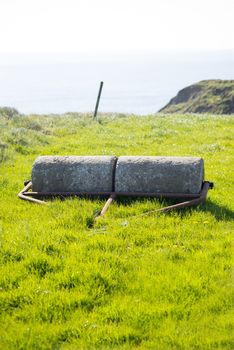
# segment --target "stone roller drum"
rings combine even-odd
[[[61,196],[59,197],[74,196],[100,196],[109,197],[99,215],[103,216],[114,199],[124,196],[133,197],[145,197],[168,198],[178,199],[183,201],[167,207],[159,209],[156,211],[166,212],[175,209],[197,205],[205,201],[209,188],[213,188],[213,183],[204,180],[204,162],[202,158],[192,157],[167,157],[145,156],[123,156],[118,158],[113,156],[43,156],[37,158],[33,165],[32,172],[32,181],[25,182],[25,186],[18,196],[22,199],[41,204],[47,203],[39,198]]]

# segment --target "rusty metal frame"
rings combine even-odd
[[[213,183],[208,181],[204,181],[202,187],[200,194],[192,194],[170,193],[160,193],[124,192],[91,192],[93,193],[85,192],[40,192],[28,191],[32,189],[32,182],[30,181],[25,183],[25,187],[19,192],[18,196],[20,199],[29,201],[34,203],[41,204],[48,204],[43,200],[37,198],[54,197],[69,197],[73,196],[84,197],[109,197],[106,202],[99,214],[102,218],[106,212],[115,199],[119,197],[145,197],[165,199],[184,199],[185,201],[162,208],[153,211],[156,212],[167,212],[187,207],[195,206],[201,204],[205,201],[207,196],[208,190],[213,188]]]
[[[196,195],[192,195],[177,194],[177,197],[175,197],[175,194],[167,193],[168,194],[163,193],[159,194],[150,194],[145,195],[141,194],[141,197],[147,197],[168,198],[186,198],[190,199],[188,200],[152,211],[153,212],[160,212],[165,213],[170,211],[184,208],[194,206],[201,204],[205,202],[207,196],[208,190],[213,188],[213,183],[206,181],[204,182],[203,183],[202,188],[200,194]],[[100,216],[104,216],[105,212],[107,211],[109,206],[113,203],[114,199],[119,196],[130,196],[139,197],[136,193],[132,194],[123,193],[113,193],[108,199],[99,215]]]

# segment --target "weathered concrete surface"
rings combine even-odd
[[[204,175],[204,164],[203,159],[192,157],[160,157],[138,156],[123,156],[118,159],[115,178],[115,192],[161,192],[180,193],[184,194],[191,193],[196,194],[200,192]]]
[[[108,192],[112,191],[113,174],[116,160],[116,158],[112,156],[42,156],[37,158],[33,165],[32,172],[32,185],[33,191],[42,192]]]

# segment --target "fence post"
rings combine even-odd
[[[95,109],[93,117],[95,119],[97,115],[99,104],[100,99],[103,86],[104,82],[103,84],[103,81],[100,82],[99,92],[97,98]]]

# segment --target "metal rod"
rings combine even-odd
[[[49,197],[54,196],[109,196],[113,194],[114,194],[119,197],[146,197],[165,198],[177,199],[175,198],[187,199],[185,198],[192,199],[199,198],[200,194],[192,194],[170,193],[158,193],[136,192],[85,192],[37,192],[34,191],[30,192],[25,192],[24,195],[27,196]]]
[[[184,201],[186,202],[179,203],[166,207],[155,210],[150,211],[142,214],[141,216],[147,215],[154,212],[161,212],[165,213],[170,211],[187,207],[189,207],[197,205],[202,204],[206,199],[207,194],[210,187],[210,183],[208,182],[204,182],[199,198],[194,199],[189,201]]]
[[[31,181],[19,192],[18,196],[20,199],[29,201],[34,203],[41,204],[48,204],[45,202],[40,200],[27,196],[26,197],[24,193],[28,191],[28,190],[32,188],[32,183]]]
[[[103,80],[102,82],[101,80],[99,90],[96,103],[94,114],[93,118],[96,118],[98,110],[99,104],[100,99],[103,86],[104,82],[103,84]]]
[[[159,212],[166,212],[177,209],[194,206],[203,203],[206,199],[207,193],[210,187],[208,182],[204,183],[201,193],[199,198],[188,201],[187,201],[173,205],[163,208],[156,210]]]
[[[63,197],[74,196],[102,196],[106,197],[111,195],[113,193],[111,192],[35,192],[31,191],[29,192],[25,192],[24,195],[27,196],[46,197],[52,197],[59,196]]]
[[[106,212],[107,211],[109,207],[113,202],[116,197],[116,195],[112,194],[106,202],[102,210],[101,211],[100,215],[99,216],[103,217]]]

